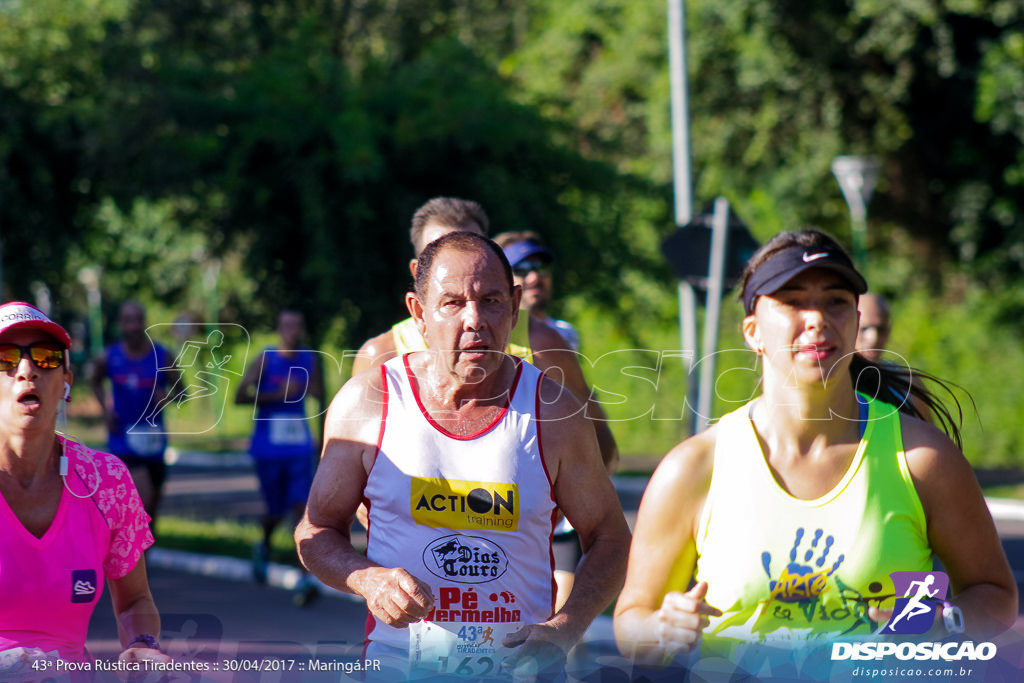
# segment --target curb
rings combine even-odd
[[[165,451],[165,460],[168,466],[181,466],[205,468],[251,468],[252,460],[249,454],[244,451],[232,451],[220,453],[215,453],[195,451],[180,451],[170,445]]]
[[[241,558],[202,554],[180,550],[151,547],[146,554],[146,561],[148,565],[165,569],[171,569],[199,575],[227,580],[254,583],[252,562]],[[304,574],[297,567],[273,562],[267,564],[267,580],[265,585],[292,591],[297,589]],[[306,575],[309,579],[320,591],[321,595],[362,603],[362,598],[338,590],[325,584],[313,575]]]
[[[1024,521],[1024,501],[1015,499],[995,498],[985,498],[990,512],[995,520],[1008,521]]]

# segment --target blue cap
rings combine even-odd
[[[534,240],[526,240],[512,243],[504,247],[503,251],[510,264],[514,268],[519,262],[532,257],[541,257],[548,262],[552,262],[554,259],[552,252],[543,245]]]

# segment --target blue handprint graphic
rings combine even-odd
[[[789,563],[785,566],[777,579],[772,580],[771,563],[771,554],[767,551],[762,553],[762,563],[769,580],[770,593],[769,601],[778,599],[783,602],[798,602],[816,599],[824,590],[827,584],[828,577],[834,573],[845,559],[845,555],[840,555],[830,567],[824,567],[834,542],[833,535],[825,536],[822,529],[817,529],[810,540],[809,547],[802,553],[798,552],[806,532],[802,527],[796,530],[794,543],[789,555]],[[820,556],[815,560],[811,561],[820,544],[821,548]]]

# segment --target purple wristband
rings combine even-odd
[[[157,640],[153,635],[147,634],[140,634],[128,643],[128,648],[137,643],[143,643],[147,648],[159,650],[159,644]]]

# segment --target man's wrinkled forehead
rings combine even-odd
[[[435,258],[430,274],[430,291],[445,292],[494,292],[507,293],[502,269],[496,258],[486,250],[469,251],[453,248],[448,248],[439,253]]]

